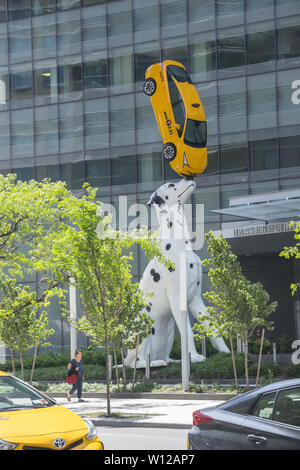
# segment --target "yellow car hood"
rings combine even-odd
[[[81,418],[73,412],[62,406],[55,405],[47,408],[44,408],[6,412],[0,412],[0,439],[8,440],[15,442],[26,437],[51,435],[60,436],[66,438],[66,433],[74,434],[77,431],[84,431],[88,432],[87,426]]]

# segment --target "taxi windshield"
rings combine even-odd
[[[181,67],[174,65],[169,65],[167,68],[167,73],[173,77],[179,82],[185,82],[192,83],[192,81],[189,75],[185,69]]]
[[[0,413],[3,411],[11,411],[23,409],[42,408],[50,406],[54,406],[55,402],[43,395],[39,393],[39,392],[22,381],[10,376],[0,376]]]
[[[190,146],[199,148],[206,147],[207,139],[207,128],[206,121],[198,121],[190,119],[187,119],[186,129],[184,139],[184,143]]]

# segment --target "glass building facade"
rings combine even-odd
[[[288,0],[20,0],[0,0],[0,172],[14,172],[22,179],[64,179],[73,191],[79,190],[85,181],[99,188],[99,198],[118,207],[119,195],[127,195],[128,205],[146,202],[153,191],[165,181],[179,178],[161,158],[161,139],[150,102],[142,91],[145,70],[150,64],[167,59],[179,60],[189,70],[204,105],[208,124],[208,166],[206,171],[196,179],[197,187],[192,202],[205,205],[205,230],[220,230],[223,223],[237,221],[235,217],[216,213],[211,210],[228,207],[230,198],[300,188],[300,91],[300,2]],[[289,283],[297,268],[278,260],[278,254],[267,252],[256,260],[254,251],[240,257],[245,268],[255,280],[264,279],[273,299],[286,270],[286,294],[274,319],[280,323],[280,316],[288,311],[289,319],[279,327],[278,334],[293,334],[295,330],[295,299],[289,299]],[[138,280],[147,262],[137,250],[134,263],[134,274]],[[52,322],[60,323],[59,316],[53,305]],[[207,254],[204,247],[199,253],[202,258]],[[206,274],[203,289],[208,287],[208,278]],[[56,333],[57,344],[64,340]]]

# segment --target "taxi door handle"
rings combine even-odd
[[[258,445],[259,445],[263,444],[267,442],[267,438],[263,437],[264,436],[249,434],[247,437],[249,441],[253,442]]]

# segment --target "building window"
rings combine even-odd
[[[60,153],[71,153],[81,151],[83,148],[83,121],[82,102],[74,102],[60,105],[59,110],[60,122],[59,120],[60,143]]]
[[[86,168],[86,180],[91,186],[100,188],[103,187],[107,187],[111,185],[110,170],[110,163],[109,159],[105,158],[104,159],[92,160],[85,162]]]
[[[162,159],[161,152],[155,152],[151,153],[145,153],[138,155],[138,183],[162,181],[163,177],[162,173],[163,165]]]
[[[108,103],[107,99],[101,99],[99,100],[89,100],[85,102],[85,147],[87,150],[108,148],[109,144],[109,133],[108,110]]]
[[[299,46],[300,30],[300,25],[279,29],[277,32],[277,57],[279,60],[292,58],[300,56]]]
[[[61,175],[62,179],[66,182],[70,189],[81,189],[84,182],[84,161],[80,161],[78,162],[66,163],[61,165]]]
[[[229,68],[240,67],[245,65],[245,36],[237,36],[235,37],[222,38],[218,39],[218,68],[223,69]]]
[[[35,108],[35,147],[36,155],[41,156],[43,155],[56,154],[59,152],[58,140],[58,111],[57,106],[43,106]]]
[[[56,0],[33,0],[32,9],[32,11],[33,15],[37,15],[51,13],[55,13],[56,5]]]
[[[10,0],[6,3],[8,3],[8,19],[11,20],[17,20],[25,18],[29,18],[31,14],[31,0]]]
[[[129,49],[125,48],[126,49],[118,49],[112,51],[112,55],[109,60],[110,85],[114,88],[110,90],[113,93],[124,93],[128,92],[132,90],[133,80],[133,54]]]
[[[300,157],[300,134],[295,136],[286,137],[282,137],[279,139],[280,151],[280,168],[299,167]]]
[[[113,147],[117,146],[121,148],[127,145],[135,145],[135,115],[134,110],[133,95],[120,95],[120,96],[111,98],[110,103],[110,124],[111,128],[110,130],[111,144]]]
[[[85,62],[83,65],[83,73],[84,87],[87,97],[93,97],[93,95],[98,93],[102,91],[107,88],[108,84],[108,62],[106,58],[101,58],[97,59],[92,56],[90,58],[88,57],[85,58]]]
[[[221,173],[224,174],[240,172],[244,172],[248,171],[248,165],[247,144],[225,144],[220,147],[221,153]]]
[[[80,0],[57,0],[57,9],[59,10],[63,10],[80,7]]]
[[[190,45],[190,72],[194,75],[196,80],[205,80],[210,77],[210,73],[216,70],[216,41],[214,40],[206,41],[208,40],[203,40]]]
[[[107,29],[105,5],[101,5],[96,9],[84,9],[82,12],[83,17],[82,20],[82,48],[84,52],[89,51],[97,51],[106,50],[107,44]]]
[[[0,161],[8,161],[8,163],[7,167],[11,166],[9,162],[10,158],[10,116],[8,112],[1,112],[0,115],[0,137],[1,141],[0,152]],[[1,168],[3,167],[1,162]]]
[[[55,15],[50,15],[48,16],[34,17],[32,21],[33,25],[32,32],[33,54],[34,59],[43,59],[56,56],[56,32]]]
[[[65,63],[58,66],[58,90],[61,100],[67,100],[80,99],[82,96],[82,65],[79,58],[73,57],[75,58],[65,59],[66,61],[72,60],[72,63]]]
[[[10,79],[10,85],[11,103],[12,107],[19,107],[32,106],[33,95],[33,91],[32,74],[31,64],[22,64],[11,68]]]
[[[12,153],[13,158],[32,158],[34,154],[34,128],[33,109],[26,109],[22,110],[13,111],[11,114],[12,124],[11,122]]]
[[[133,184],[137,182],[136,167],[136,157],[131,155],[125,155],[127,156],[122,156],[111,159],[112,179],[112,186],[118,185],[122,185]]]
[[[25,23],[20,26],[18,22],[17,23],[9,23],[8,41],[10,62],[13,63],[21,62],[30,61],[32,57],[32,50],[31,31],[30,27],[24,27]],[[10,26],[13,24],[13,28]]]
[[[74,11],[60,12],[57,17],[57,52],[59,56],[63,56],[77,54],[81,54],[81,34],[80,13],[79,9]]]
[[[277,139],[267,139],[265,140],[253,141],[249,142],[250,162],[250,170],[252,171],[267,170],[271,169],[278,168],[278,146]]]
[[[145,79],[145,73],[148,67],[153,64],[160,62],[160,53],[159,48],[157,43],[152,44],[140,45],[136,45],[135,64],[135,82],[143,82]]]
[[[35,104],[39,105],[42,104],[48,104],[53,103],[57,101],[57,72],[56,61],[48,61],[35,62],[34,79],[34,89],[35,91],[34,96]]]
[[[250,34],[247,37],[247,49],[248,47],[247,63],[251,64],[263,62],[267,62],[275,60],[275,31],[271,30],[272,31],[263,31]]]

